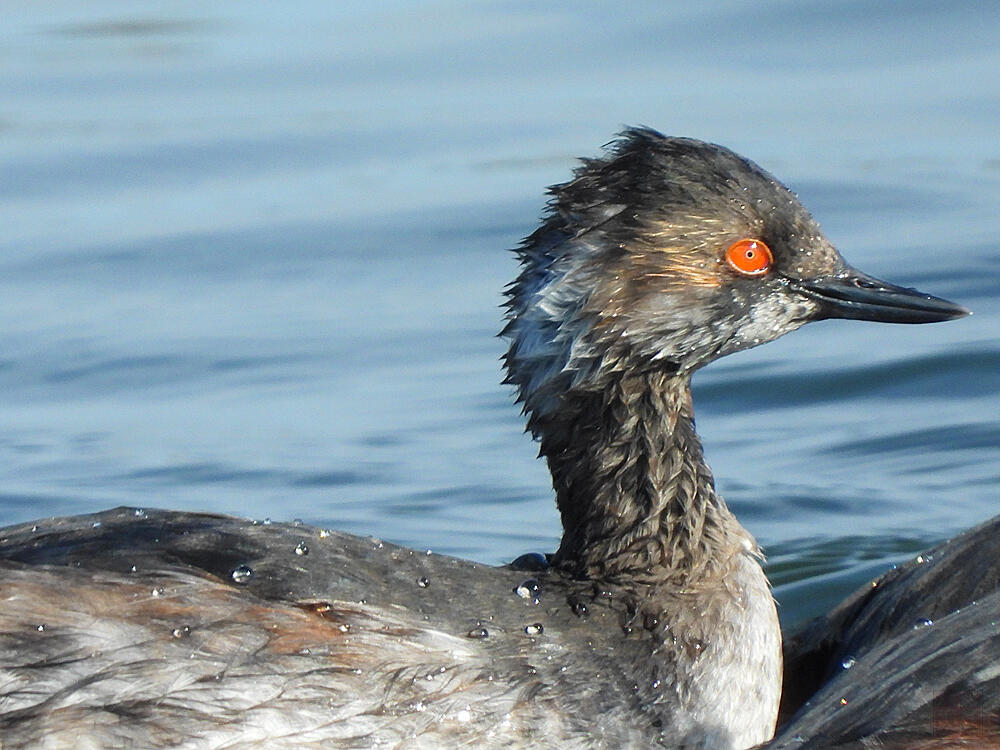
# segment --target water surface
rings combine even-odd
[[[826,322],[708,367],[695,378],[699,426],[722,493],[766,549],[785,619],[814,613],[890,565],[999,511],[1000,206],[1000,11],[985,3],[786,3],[772,0],[676,9],[664,4],[399,3],[352,9],[329,3],[12,4],[0,34],[5,73],[0,84],[0,524],[127,504],[303,520],[493,563],[556,546],[559,530],[548,478],[500,376],[501,287],[517,272],[510,249],[534,227],[547,185],[567,178],[577,156],[594,154],[622,125],[639,123],[723,143],[753,158],[796,190],[849,261],[873,274],[959,301],[976,311],[972,318],[932,327]]]

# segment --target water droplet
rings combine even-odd
[[[662,684],[662,683],[660,679],[654,679],[651,684],[652,689],[656,690],[660,688]]]
[[[38,532],[39,528],[37,525],[33,525],[31,528],[31,532],[34,533]]]
[[[480,626],[472,629],[467,632],[466,635],[469,638],[480,639],[487,638],[489,634],[488,630],[484,627]]]
[[[587,617],[589,613],[588,605],[584,602],[579,600],[574,600],[571,604],[571,610],[577,617]]]
[[[855,657],[848,657],[841,661],[841,669],[847,670],[851,668],[855,665],[856,661]]]
[[[186,637],[190,635],[191,631],[190,626],[183,626],[172,630],[172,635],[174,638],[181,639]]]
[[[136,517],[143,517],[147,514],[146,513],[145,509],[141,508],[134,508],[133,511],[133,515]]]
[[[427,588],[430,583],[430,579],[425,576],[421,576],[417,581],[418,587],[423,588]]]
[[[705,642],[699,639],[690,639],[685,641],[689,654],[692,659],[698,658],[703,652],[707,646]]]
[[[165,591],[162,587],[154,587],[151,591],[151,596],[155,597],[159,597],[164,595]]]
[[[534,578],[528,578],[523,581],[514,588],[514,592],[519,597],[523,599],[529,599],[537,603],[540,590],[540,584],[538,580]]]
[[[44,632],[45,628],[45,624],[39,624],[35,629],[39,632]]]
[[[266,525],[272,525],[272,520],[270,517],[266,517],[261,524]]]
[[[541,623],[532,623],[534,624],[527,625],[524,630],[525,630],[526,634],[534,636],[543,634],[544,628]]]
[[[848,700],[845,698],[843,696],[840,700],[840,705],[846,705],[848,704]]]
[[[130,566],[129,572],[132,573],[136,573],[137,571],[137,566],[133,564],[133,565]]]
[[[309,551],[308,547],[304,541],[300,541],[295,548],[295,554],[299,556],[303,556],[308,555]]]
[[[96,521],[91,524],[92,528],[98,528],[102,526],[102,522],[98,521]]]
[[[250,582],[254,575],[253,569],[247,565],[240,565],[233,569],[231,576],[233,581],[238,584],[244,585]]]
[[[932,619],[926,618],[922,618],[915,623],[913,627],[914,630],[932,626],[934,624]]]
[[[432,550],[431,549],[427,549],[425,552],[426,555],[429,556],[433,554]]]
[[[461,723],[466,723],[472,720],[472,714],[468,707],[461,709],[455,714],[456,720]]]
[[[328,529],[321,529],[318,534],[319,538],[328,538],[331,534],[330,530]]]
[[[923,555],[918,555],[915,559],[916,564],[923,564],[925,561],[925,557],[924,559]]]

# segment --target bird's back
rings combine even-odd
[[[363,747],[403,743],[408,747],[541,745],[619,747],[637,743],[671,745],[677,728],[695,723],[675,689],[684,681],[667,645],[656,658],[647,632],[627,625],[616,602],[588,589],[586,613],[570,604],[579,587],[553,573],[496,568],[298,524],[261,524],[218,516],[120,509],[3,530],[0,540],[0,727],[6,745],[13,747],[178,747],[308,747],[311,743]],[[716,706],[700,706],[699,713],[723,718]]]

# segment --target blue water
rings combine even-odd
[[[625,123],[727,144],[759,162],[796,190],[849,260],[870,273],[962,302],[974,317],[931,327],[825,322],[711,366],[695,378],[699,426],[722,493],[767,550],[784,618],[799,620],[934,541],[1000,512],[1000,210],[1000,5],[986,3],[738,1],[681,9],[667,3],[385,3],[353,10],[336,3],[9,3],[0,34],[0,524],[129,504],[309,521],[493,563],[556,546],[559,529],[548,480],[500,378],[500,290],[516,271],[509,249],[534,228],[547,185],[565,179],[578,155],[593,155]]]

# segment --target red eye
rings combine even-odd
[[[726,261],[732,269],[744,276],[761,276],[768,272],[773,262],[773,256],[766,244],[761,241],[747,238],[733,243],[727,250],[725,256]]]

